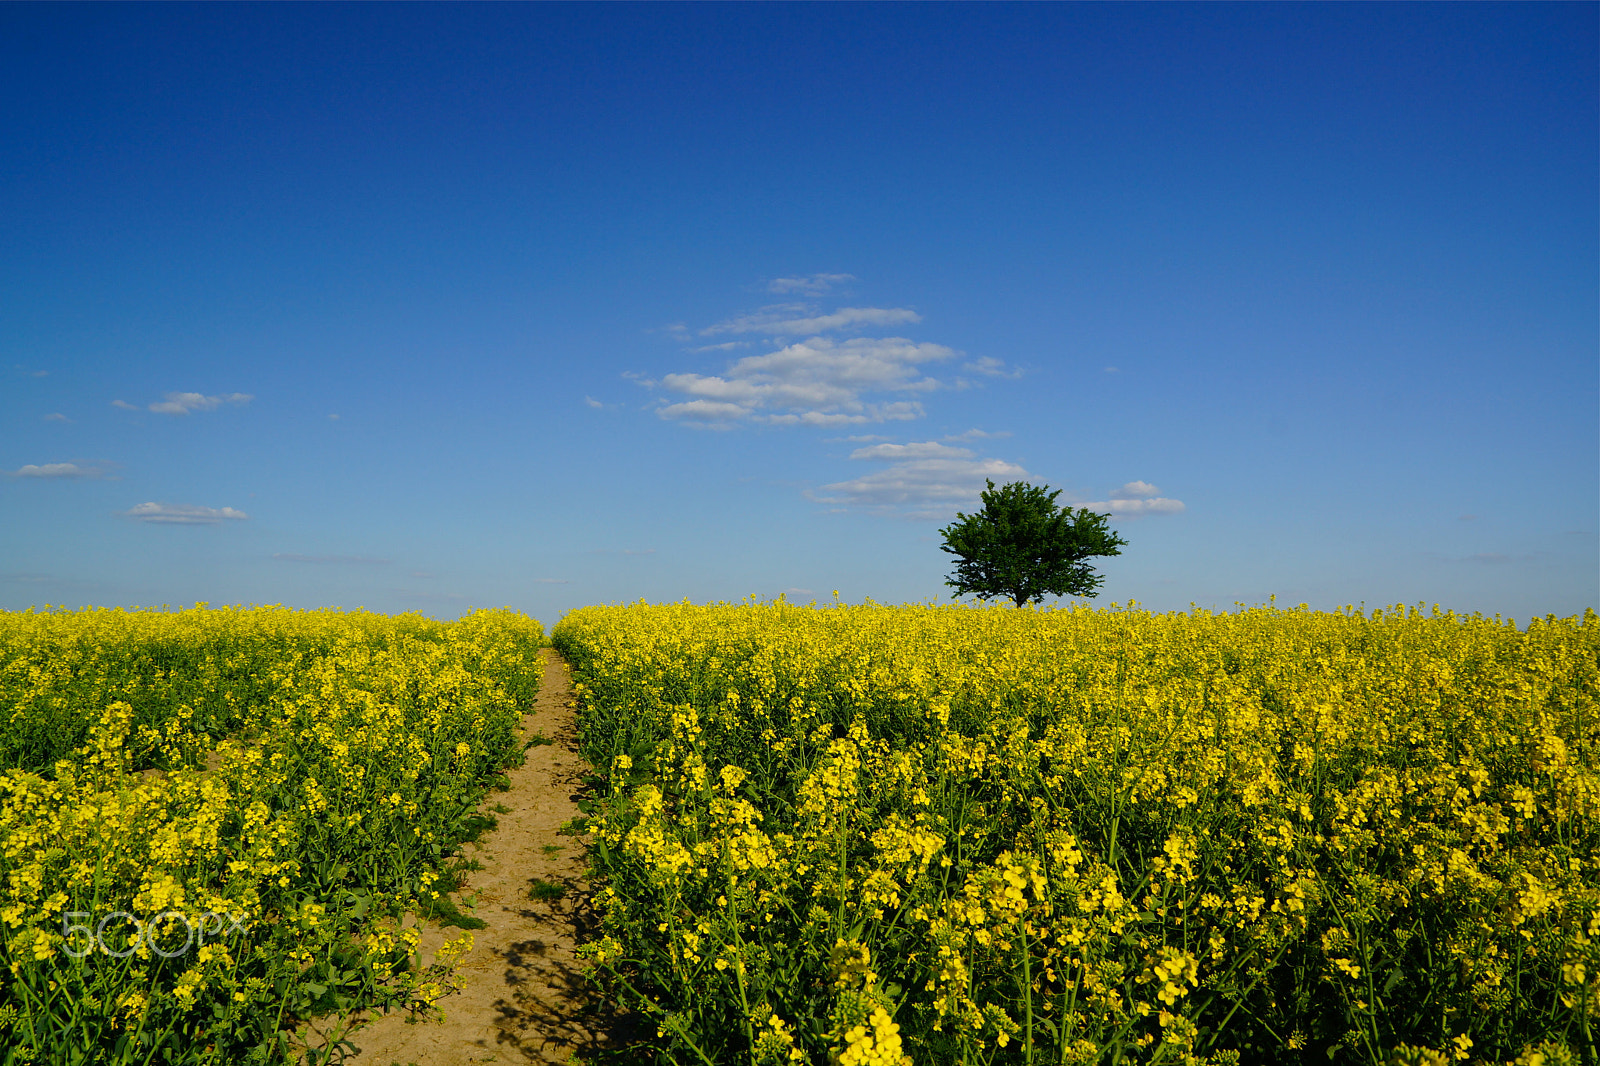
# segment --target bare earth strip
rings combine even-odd
[[[525,765],[509,772],[510,790],[489,794],[482,808],[497,812],[498,827],[467,848],[465,857],[482,863],[482,869],[469,875],[458,895],[487,926],[473,932],[475,946],[457,965],[461,990],[443,999],[444,1023],[410,1023],[401,1015],[382,1016],[347,1037],[359,1050],[344,1061],[367,1066],[455,1066],[466,1063],[567,1063],[577,1054],[603,1047],[614,1020],[585,997],[574,948],[594,918],[587,906],[582,840],[558,834],[558,828],[581,813],[575,803],[588,767],[578,756],[568,666],[554,649],[543,648],[544,678],[534,709],[520,723],[523,743],[541,734],[555,742],[529,748]],[[447,936],[459,936],[459,929],[423,931],[422,955],[425,962]],[[535,899],[535,894],[553,895],[555,884],[566,890],[561,900]]]

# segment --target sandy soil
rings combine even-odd
[[[545,679],[535,706],[520,724],[524,741],[540,734],[555,742],[529,748],[525,765],[509,772],[510,789],[488,795],[482,809],[496,812],[497,828],[466,848],[466,857],[482,864],[455,896],[488,926],[473,932],[475,946],[457,965],[462,988],[439,1003],[446,1015],[442,1023],[415,1023],[396,1013],[378,1018],[346,1037],[358,1050],[343,1061],[364,1066],[455,1066],[467,1063],[567,1063],[577,1054],[605,1047],[618,1023],[585,994],[574,949],[595,923],[584,881],[583,839],[558,834],[558,828],[581,813],[575,804],[587,766],[578,756],[568,667],[554,649],[544,648]],[[458,936],[461,930],[426,928],[422,936],[422,958],[426,962],[447,936]],[[566,891],[560,900],[535,899],[538,885],[548,897],[556,884]]]

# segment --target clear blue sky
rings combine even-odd
[[[1266,5],[10,5],[0,10],[0,605],[278,603],[456,615],[467,606],[514,606],[550,622],[583,603],[778,595],[898,602],[948,597],[937,529],[991,478],[1031,478],[1112,514],[1129,547],[1105,564],[1101,603],[1134,599],[1160,610],[1258,601],[1430,605],[1525,618],[1600,604],[1597,354],[1597,5]]]

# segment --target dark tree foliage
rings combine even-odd
[[[983,599],[1002,596],[1013,599],[1018,607],[1041,600],[1045,594],[1093,597],[1103,580],[1085,561],[1093,557],[1118,555],[1126,541],[1105,527],[1110,515],[1097,514],[1088,509],[1058,508],[1054,501],[1059,492],[1014,481],[998,489],[989,481],[982,495],[983,511],[972,515],[957,513],[957,521],[939,531],[946,540],[940,549],[958,557],[957,567],[946,584],[955,588],[954,596],[972,593]]]

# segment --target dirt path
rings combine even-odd
[[[441,1000],[445,1022],[410,1024],[400,1015],[382,1016],[348,1037],[359,1050],[344,1061],[365,1066],[456,1066],[467,1063],[567,1063],[577,1053],[603,1046],[612,1021],[583,995],[575,951],[579,937],[595,920],[587,905],[582,840],[558,834],[558,828],[581,813],[574,802],[587,767],[576,753],[576,733],[568,666],[554,649],[543,648],[544,680],[533,711],[521,720],[523,742],[541,734],[554,742],[529,748],[525,765],[509,772],[510,790],[489,794],[482,808],[496,812],[497,828],[466,848],[465,857],[481,863],[481,870],[468,874],[457,898],[475,904],[474,915],[488,924],[474,933],[474,948],[457,964],[462,990]],[[447,935],[459,935],[460,930],[425,928],[421,950],[426,961]]]

